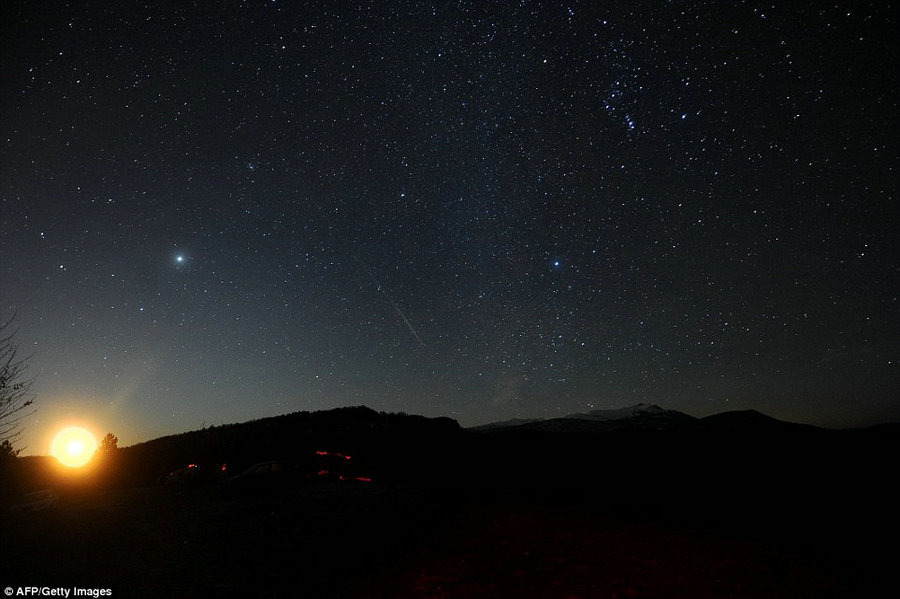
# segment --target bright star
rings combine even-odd
[[[187,254],[183,253],[176,253],[171,256],[172,263],[178,268],[184,268],[188,267],[189,260]]]

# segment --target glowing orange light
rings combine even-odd
[[[63,429],[57,433],[51,444],[50,452],[59,462],[65,466],[74,468],[83,466],[90,461],[98,445],[92,434],[82,427],[72,426]]]

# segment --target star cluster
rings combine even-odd
[[[838,427],[900,417],[898,275],[896,13],[890,5],[681,2],[228,2],[215,9],[203,3],[72,4],[51,10],[17,2],[3,3],[1,199],[2,311],[16,313],[20,341],[29,348],[41,409],[33,428],[61,413],[91,411],[129,442],[162,433],[304,409],[363,403],[382,410],[448,415],[468,424],[519,416],[541,417],[647,401],[698,414],[752,407],[780,417]]]

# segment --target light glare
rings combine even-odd
[[[71,426],[63,429],[57,433],[51,444],[50,453],[64,466],[75,468],[86,465],[91,459],[97,447],[97,442],[89,431],[81,427]]]

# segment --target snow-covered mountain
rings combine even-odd
[[[530,420],[517,419],[473,427],[468,430],[477,431],[514,430],[556,432],[596,432],[627,429],[649,429],[660,430],[695,424],[698,419],[678,411],[665,409],[653,404],[640,403],[629,407],[615,409],[595,410],[585,413],[577,413],[558,418]]]
[[[631,419],[651,419],[681,421],[695,421],[695,418],[678,411],[665,409],[655,404],[640,403],[629,407],[615,409],[595,410],[585,413],[577,413],[566,416],[565,418],[598,421],[611,421]]]

